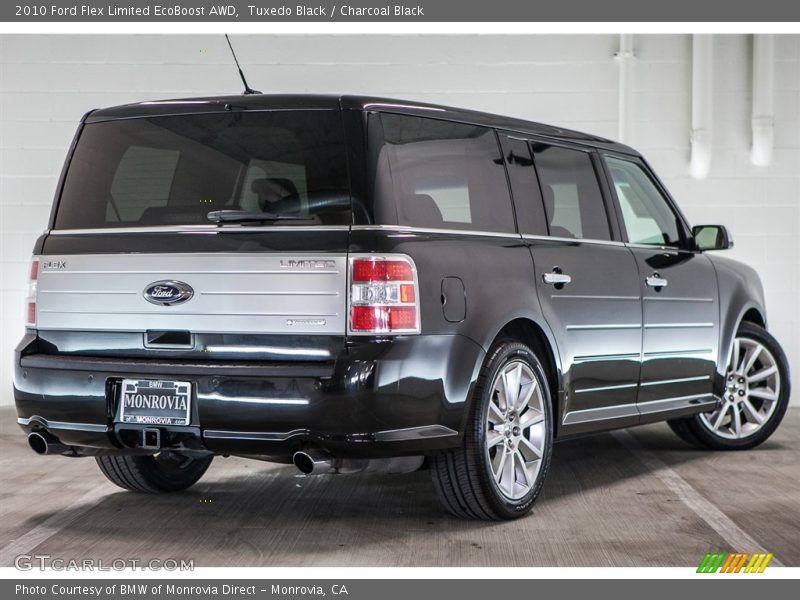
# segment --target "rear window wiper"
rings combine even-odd
[[[264,212],[253,212],[237,210],[220,210],[207,213],[207,219],[218,224],[229,222],[270,222],[288,220],[309,220],[309,217],[297,215],[293,215]]]

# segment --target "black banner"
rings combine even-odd
[[[619,0],[560,0],[556,2],[549,0],[412,0],[402,2],[391,0],[223,0],[214,1],[194,0],[42,0],[30,2],[12,0],[0,4],[0,21],[21,22],[332,22],[679,22],[800,22],[800,3],[783,0],[761,0],[756,3],[739,0],[673,0],[665,1]]]
[[[793,597],[796,590],[796,581],[750,576],[731,577],[716,575],[699,576],[695,579],[645,580],[556,580],[552,579],[444,580],[403,579],[371,580],[345,578],[339,580],[316,580],[309,572],[309,577],[301,580],[268,579],[250,580],[206,580],[194,579],[172,580],[128,580],[122,579],[88,580],[66,579],[59,580],[33,579],[25,581],[5,580],[0,587],[0,598],[22,600],[27,598],[39,600],[311,600],[322,598],[329,600],[397,600],[440,598],[459,600],[485,600],[489,598],[545,596],[575,598],[602,598],[607,595],[622,598],[646,598],[650,600],[674,600],[678,598],[724,597],[728,600],[749,599],[755,597]]]

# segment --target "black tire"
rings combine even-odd
[[[460,448],[431,457],[431,470],[432,478],[440,499],[447,511],[456,517],[481,520],[505,520],[519,518],[528,513],[540,492],[549,468],[552,452],[552,411],[550,391],[542,365],[530,348],[519,342],[508,340],[496,344],[489,352],[481,370],[469,411],[462,444]],[[492,386],[496,376],[507,363],[520,360],[531,370],[542,393],[544,421],[544,443],[540,466],[533,485],[523,497],[513,500],[502,493],[495,482],[486,445],[487,426],[486,421],[492,394]]]
[[[96,461],[102,472],[111,482],[124,489],[144,493],[159,493],[180,491],[189,488],[201,478],[211,464],[213,457],[190,457],[175,453],[163,452],[156,456],[104,456],[96,457]]]
[[[705,448],[702,443],[692,431],[689,426],[689,423],[693,418],[687,419],[677,419],[668,421],[667,423],[671,430],[682,440],[688,444],[697,448]]]
[[[716,434],[703,420],[699,414],[688,418],[669,421],[669,427],[682,439],[697,448],[719,450],[744,450],[756,447],[765,441],[772,435],[783,419],[789,403],[791,387],[788,361],[778,341],[762,327],[748,322],[742,322],[737,333],[737,337],[753,340],[763,345],[774,358],[780,379],[780,390],[775,408],[764,424],[754,434],[738,439],[729,439]]]

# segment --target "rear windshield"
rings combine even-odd
[[[343,128],[339,111],[313,110],[307,111],[237,112],[130,119],[86,124],[81,134],[66,175],[55,221],[56,229],[100,228],[211,224],[207,216],[210,211],[230,210],[287,215],[303,219],[272,221],[281,225],[348,224],[351,220]]]

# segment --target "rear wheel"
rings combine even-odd
[[[747,449],[757,446],[769,438],[781,422],[788,406],[790,391],[790,384],[787,360],[780,345],[765,329],[750,323],[742,323],[736,335],[726,371],[725,392],[715,409],[689,418],[669,422],[670,427],[685,441],[699,447],[723,450]]]
[[[156,493],[180,491],[189,488],[201,478],[211,463],[213,456],[203,457],[193,457],[173,452],[162,452],[152,456],[104,456],[96,457],[97,463],[104,475],[113,483],[124,489],[146,493]]]
[[[549,466],[552,450],[552,414],[549,390],[542,366],[533,352],[525,344],[507,340],[495,346],[486,359],[479,378],[471,407],[462,447],[433,457],[431,463],[432,477],[439,496],[448,511],[457,517],[487,520],[513,519],[527,514],[540,491]]]

